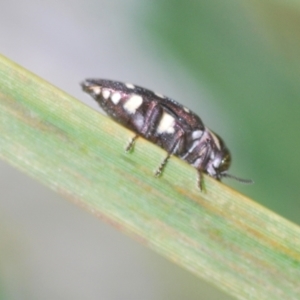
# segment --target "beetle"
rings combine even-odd
[[[229,151],[222,139],[215,133],[204,125],[201,119],[193,112],[184,106],[172,99],[163,95],[149,90],[145,88],[128,83],[103,79],[87,79],[81,83],[83,90],[93,97],[105,112],[113,119],[127,128],[133,131],[135,135],[126,147],[126,151],[130,151],[134,145],[136,139],[140,136],[148,140],[166,150],[167,155],[161,163],[155,173],[156,177],[160,175],[171,155],[175,155],[195,167],[198,172],[198,178],[197,182],[200,189],[202,189],[202,172],[206,173],[215,179],[220,180],[224,177],[229,177],[245,183],[252,183],[252,180],[241,179],[227,173],[229,167],[231,162],[231,156]]]

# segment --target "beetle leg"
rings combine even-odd
[[[199,191],[203,191],[203,188],[204,184],[202,172],[199,170],[197,170],[197,187],[201,190]]]
[[[129,142],[125,149],[126,153],[127,152],[131,151],[134,145],[136,140],[139,136],[137,133]]]
[[[155,176],[158,177],[160,176],[163,170],[171,155],[169,152],[167,155],[161,163],[157,170],[155,172]]]
[[[181,145],[183,136],[184,136],[184,131],[181,131],[181,130],[177,132],[177,136],[173,144],[170,148],[167,155],[161,163],[157,170],[156,169],[155,176],[158,177],[161,175],[161,174],[171,155],[175,154],[178,149]]]

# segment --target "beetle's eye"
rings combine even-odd
[[[227,150],[221,162],[219,169],[220,172],[224,172],[224,171],[228,170],[229,166],[230,168],[231,160],[231,156],[229,152]]]

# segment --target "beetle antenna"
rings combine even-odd
[[[253,184],[254,182],[253,180],[249,179],[243,179],[227,173],[221,173],[221,176],[224,177],[230,178],[238,181],[242,183],[249,184]]]

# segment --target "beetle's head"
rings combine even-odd
[[[219,180],[222,178],[222,174],[223,174],[229,169],[231,162],[231,157],[230,153],[228,149],[225,145],[222,139],[217,135],[209,130],[210,138],[211,136],[210,143],[210,153],[209,160],[206,167],[206,170],[209,175]]]
[[[226,173],[229,168],[231,164],[231,155],[228,149],[223,141],[219,136],[212,132],[211,133],[213,142],[214,140],[215,147],[212,147],[212,154],[210,160],[210,165],[207,169],[208,174],[217,179],[217,180],[221,180],[224,177],[231,178],[236,180],[240,182],[241,182],[250,184],[254,182],[252,180],[239,178],[233,175]]]
[[[215,172],[215,176],[217,179],[221,179],[223,175],[221,175],[226,173],[226,172],[229,168],[231,164],[231,155],[228,149],[223,145],[223,146],[219,151],[215,152],[215,154],[214,158],[212,162],[212,166]]]

